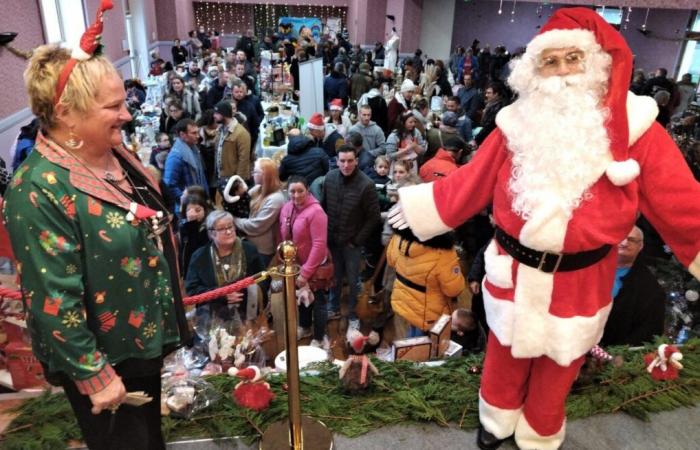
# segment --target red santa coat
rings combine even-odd
[[[510,108],[504,108],[497,117],[498,127],[481,146],[472,162],[446,178],[432,183],[403,188],[399,192],[404,215],[416,236],[426,239],[454,228],[492,203],[496,225],[528,247],[541,251],[571,253],[594,249],[606,244],[616,245],[623,240],[635,223],[637,211],[641,211],[658,231],[680,260],[696,278],[700,278],[700,186],[694,179],[675,143],[654,120],[657,110],[653,99],[629,94],[627,107],[630,136],[629,157],[639,165],[640,175],[621,186],[611,183],[611,169],[629,171],[628,178],[634,178],[636,163],[609,162],[607,173],[603,170],[589,191],[592,196],[575,209],[569,219],[559,208],[543,206],[533,212],[529,220],[525,221],[511,210],[512,195],[508,188],[512,166],[506,138],[514,120]],[[599,342],[611,307],[611,295],[616,264],[616,252],[612,251],[601,261],[581,270],[548,274],[517,262],[493,240],[485,254],[486,275],[483,286],[484,302],[489,325],[502,344],[510,347],[513,357],[532,358],[546,355],[562,366],[567,366]]]

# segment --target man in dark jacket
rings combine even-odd
[[[256,148],[260,124],[264,117],[264,112],[260,101],[258,97],[248,92],[248,88],[246,84],[243,80],[238,79],[233,81],[232,86],[232,97],[237,103],[237,111],[246,116],[246,123],[250,132],[251,138],[251,146],[252,152]]]
[[[186,62],[188,57],[188,52],[186,48],[181,45],[180,39],[175,39],[173,47],[171,49],[173,64],[177,66],[177,65],[182,64]]]
[[[347,105],[348,99],[348,80],[345,74],[345,66],[341,63],[336,63],[332,71],[324,80],[324,99],[325,109],[328,109],[329,102],[333,99],[338,98],[342,100],[344,105]]]
[[[364,148],[363,141],[363,136],[359,133],[355,131],[348,132],[346,139],[346,143],[355,148],[357,156],[359,170],[369,176],[373,171],[375,158],[368,150]]]
[[[330,291],[328,320],[340,318],[340,301],[343,285],[343,279],[346,279],[349,287],[348,302],[348,330],[359,329],[360,324],[355,309],[360,288],[360,268],[362,253],[361,248],[369,239],[372,232],[378,227],[380,220],[379,202],[374,183],[358,169],[358,161],[355,148],[344,144],[338,151],[338,169],[332,170],[326,175],[323,186],[323,194],[321,203],[328,217],[328,245],[332,255],[335,268],[335,287]]]
[[[637,256],[643,247],[643,234],[640,228],[635,226],[628,235],[618,246],[618,261],[612,295],[613,299],[612,308],[601,341],[601,345],[640,345],[644,342],[651,342],[654,335],[662,335],[664,328],[665,293],[651,272]]]
[[[329,162],[328,157],[322,148],[315,146],[312,140],[304,136],[298,135],[299,130],[291,130],[287,150],[287,154],[282,160],[279,169],[279,176],[282,181],[286,181],[290,176],[295,175],[303,176],[307,181],[309,185],[317,178],[326,174],[329,169]]]
[[[210,86],[206,94],[205,109],[214,109],[215,105],[224,99],[224,93],[226,89],[229,78],[229,73],[225,71],[220,71],[218,75],[217,81]]]
[[[651,96],[653,97],[656,92],[660,90],[665,90],[669,92],[670,95],[673,91],[673,84],[667,77],[667,69],[663,68],[658,68],[655,73],[655,76],[649,79],[644,85],[642,92],[645,95]]]

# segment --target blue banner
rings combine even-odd
[[[317,41],[320,39],[323,27],[322,22],[319,18],[293,17],[280,17],[278,23],[278,29],[281,39],[298,38],[303,33],[309,33],[313,39]]]

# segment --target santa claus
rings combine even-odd
[[[628,93],[633,56],[621,35],[592,10],[584,8],[559,9],[527,47],[525,54],[513,64],[509,84],[520,97],[497,115],[497,128],[482,145],[471,162],[442,181],[400,189],[400,207],[391,213],[394,227],[409,226],[420,239],[427,239],[458,226],[492,202],[497,231],[485,254],[486,276],[483,283],[484,304],[490,329],[479,400],[481,427],[477,438],[480,448],[496,448],[513,433],[519,448],[556,449],[563,443],[565,432],[565,399],[587,353],[600,340],[610,309],[617,254],[610,249],[625,238],[641,210],[695,277],[700,278],[700,189],[673,141],[655,121],[658,110],[653,99]]]

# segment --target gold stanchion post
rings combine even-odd
[[[265,431],[260,442],[260,449],[265,450],[277,450],[287,448],[298,450],[325,450],[332,449],[333,445],[332,434],[323,423],[306,416],[301,416],[299,368],[297,342],[297,309],[295,281],[300,269],[295,263],[296,247],[291,241],[284,241],[278,247],[279,256],[284,263],[278,273],[284,278],[284,292],[286,332],[286,355],[289,417],[288,421],[280,421],[273,424]]]

